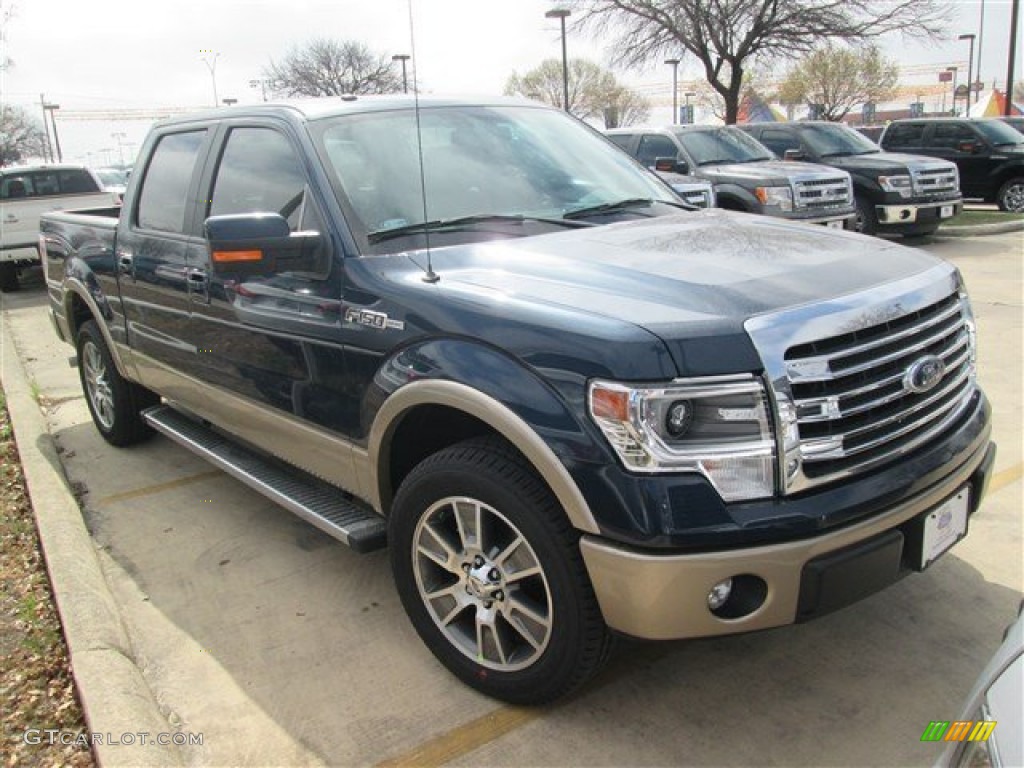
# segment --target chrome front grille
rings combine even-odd
[[[822,481],[870,467],[908,452],[943,430],[955,419],[974,391],[975,369],[973,331],[967,310],[957,292],[914,311],[850,332],[792,346],[785,352],[784,361],[799,440],[799,457],[803,476],[812,481]]]
[[[848,178],[840,177],[798,180],[794,182],[795,203],[798,208],[828,210],[848,207],[851,202],[851,186]]]
[[[933,168],[931,169],[911,169],[912,182],[915,193],[921,195],[945,195],[958,192],[959,187],[956,168]]]

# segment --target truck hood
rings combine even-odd
[[[715,339],[744,335],[743,322],[756,314],[841,297],[924,272],[937,264],[934,258],[903,246],[846,232],[717,209],[713,209],[532,237],[434,249],[433,268],[440,277],[439,289],[451,294],[474,294],[474,300],[509,301],[520,307],[540,304],[637,325],[658,336],[666,344],[681,375],[715,373]]]
[[[869,174],[873,173],[884,174],[894,174],[906,171],[911,168],[918,170],[923,169],[951,169],[955,167],[953,163],[940,159],[908,154],[883,152],[862,155],[829,157],[828,161],[831,165],[853,173]]]
[[[781,184],[787,184],[795,179],[832,178],[843,175],[830,167],[813,163],[773,160],[751,162],[700,166],[696,171],[703,177],[715,183],[723,183],[733,180],[757,181]]]

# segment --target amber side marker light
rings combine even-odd
[[[247,250],[245,251],[212,251],[212,258],[214,262],[241,262],[260,261],[263,257],[262,251],[258,250]]]

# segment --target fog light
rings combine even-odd
[[[707,599],[708,605],[711,611],[716,611],[722,607],[728,600],[732,592],[733,584],[732,578],[728,578],[714,585],[708,594]]]

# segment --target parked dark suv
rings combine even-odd
[[[738,126],[782,158],[809,162],[835,167],[851,174],[857,209],[856,229],[864,234],[889,233],[909,236],[933,234],[941,223],[960,213],[962,205],[957,167],[950,162],[929,157],[886,152],[860,133],[847,126],[832,122],[807,121],[790,123],[751,123]]]
[[[1003,211],[1024,212],[1024,136],[999,119],[974,119],[935,118],[896,121],[889,125],[880,140],[880,145],[887,150],[927,155],[951,160],[957,164],[960,174],[961,189],[965,198],[977,199],[997,203]]]

